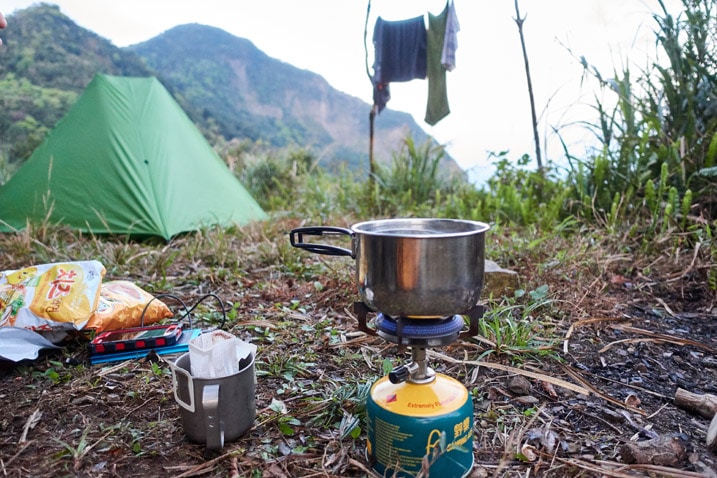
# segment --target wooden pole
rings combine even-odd
[[[536,114],[532,82],[523,31],[523,24],[526,17],[521,18],[518,4],[518,0],[515,0],[516,17],[514,20],[518,27],[527,79],[532,118],[532,122],[534,138],[536,159],[539,171],[542,169],[542,161]]]
[[[375,103],[370,111],[369,118],[369,183],[371,191],[373,191],[374,177],[376,170],[374,158],[374,123],[375,117],[378,111],[378,107]],[[374,84],[374,80],[369,70],[368,57],[367,34],[368,30],[368,24],[371,7],[371,0],[368,0],[366,16],[364,28],[364,40],[365,66],[367,75],[373,87]]]
[[[376,170],[374,156],[374,122],[376,114],[377,108],[375,104],[371,110],[369,116],[370,135],[369,154],[369,181],[372,186],[375,178],[374,177]]]

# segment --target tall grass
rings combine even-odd
[[[430,140],[426,140],[422,145],[417,145],[411,136],[405,136],[401,150],[393,154],[393,161],[387,166],[379,165],[376,172],[376,181],[379,187],[371,193],[376,195],[373,202],[376,206],[378,211],[384,214],[394,214],[408,207],[422,209],[434,206],[437,202],[437,193],[447,187],[445,178],[439,175],[439,165],[445,154],[444,146],[434,146]]]
[[[656,221],[659,208],[669,214],[664,220],[683,229],[690,224],[686,219],[690,215],[714,218],[717,213],[717,169],[714,164],[717,153],[717,46],[714,35],[717,25],[713,0],[682,0],[683,12],[675,18],[660,0],[661,12],[653,14],[658,52],[664,61],[655,61],[648,67],[638,69],[638,75],[626,64],[609,79],[598,71],[585,69],[597,79],[603,92],[612,94],[613,107],[595,97],[597,120],[590,126],[601,144],[592,157],[582,160],[570,156],[572,167],[569,180],[580,212],[614,225],[616,212],[626,217],[638,215]],[[647,232],[664,231],[664,227],[653,227]],[[683,207],[688,200],[694,203]]]
[[[675,175],[675,185],[683,189],[690,186],[707,186],[702,181],[704,170],[714,167],[714,150],[710,151],[710,145],[714,144],[717,131],[717,48],[714,34],[717,24],[713,0],[681,0],[685,11],[676,18],[668,13],[661,0],[662,15],[653,15],[657,25],[657,39],[667,58],[669,66],[656,65],[657,82],[645,81],[646,96],[644,110],[652,114],[662,112],[660,134],[657,139],[660,146],[674,149],[677,154],[668,155],[667,158],[680,163],[680,174]]]
[[[288,214],[298,216],[306,220],[322,223],[341,215],[346,221],[384,217],[447,217],[477,220],[499,224],[535,225],[548,232],[569,218],[570,187],[547,169],[536,172],[524,168],[531,159],[525,156],[512,163],[504,153],[495,155],[496,173],[483,188],[478,188],[462,176],[451,176],[441,172],[440,166],[445,154],[444,148],[428,142],[417,146],[409,135],[404,140],[402,149],[395,153],[391,165],[379,165],[373,182],[344,168],[337,174],[327,173],[316,165],[316,160],[310,155],[300,155],[300,162],[295,153],[269,153],[249,159],[239,177],[264,208],[276,214]]]

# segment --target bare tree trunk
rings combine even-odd
[[[538,168],[540,171],[542,168],[542,162],[537,120],[532,83],[527,53],[523,31],[523,24],[526,17],[521,18],[518,4],[518,0],[515,0],[516,17],[514,20],[518,27],[523,55],[527,80],[530,103],[531,108],[533,132],[534,135],[535,151]]]

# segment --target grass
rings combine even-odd
[[[550,329],[552,321],[550,317],[550,301],[537,296],[542,294],[541,288],[532,302],[522,305],[506,300],[501,303],[490,305],[484,317],[479,321],[479,328],[478,339],[487,349],[478,357],[478,361],[492,354],[510,356],[514,359],[523,354],[540,356],[553,353],[557,340]],[[519,289],[518,293],[525,292]]]
[[[0,248],[13,251],[4,267],[18,267],[50,257],[100,259],[109,271],[105,279],[124,278],[156,294],[170,293],[191,304],[210,291],[222,298],[227,310],[226,329],[257,345],[258,415],[257,422],[263,441],[253,444],[242,460],[255,459],[265,468],[287,456],[315,453],[316,449],[331,450],[334,466],[348,466],[348,456],[360,464],[365,426],[365,400],[370,385],[405,356],[381,340],[369,340],[356,333],[350,306],[357,296],[351,259],[318,257],[288,246],[288,231],[301,221],[287,216],[240,230],[206,230],[180,237],[167,243],[141,243],[113,237],[90,237],[47,226],[43,229],[44,241],[30,240],[24,248],[9,248],[25,236],[0,235]],[[634,276],[638,273],[657,277],[687,270],[695,256],[693,271],[707,277],[713,252],[707,245],[709,235],[696,255],[685,241],[677,254],[675,233],[658,231],[656,248],[642,249],[640,237],[612,235],[579,219],[546,233],[539,225],[504,224],[493,227],[486,236],[486,256],[520,273],[521,283],[517,293],[489,298],[478,339],[441,350],[457,359],[457,363],[435,363],[444,372],[465,382],[479,405],[500,385],[496,378],[485,378],[485,372],[459,361],[492,361],[545,371],[560,354],[560,343],[570,322],[588,317],[592,301],[608,306],[601,290],[613,275]],[[94,367],[73,366],[60,359],[17,371],[19,377],[58,390],[66,386],[92,397],[109,385],[121,388],[109,391],[127,401],[120,416],[101,418],[108,426],[101,431],[96,418],[73,435],[71,426],[53,442],[56,466],[85,471],[108,449],[124,448],[141,461],[163,453],[161,436],[177,432],[172,415],[160,410],[172,406],[170,382],[165,368],[153,363],[134,363],[112,372],[111,382]],[[541,413],[538,406],[494,403],[488,410],[476,409],[476,426],[481,427],[481,445],[501,449],[511,470],[523,436]],[[217,301],[206,300],[196,312],[210,325],[218,324]],[[160,408],[141,424],[133,417],[148,402]],[[355,221],[349,215],[326,218],[329,225]],[[134,376],[137,389],[125,390],[119,384]],[[224,257],[213,258],[210,250],[216,250]],[[320,466],[321,461],[306,463],[308,467]],[[300,219],[308,224],[317,219],[309,217]]]

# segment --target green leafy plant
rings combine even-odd
[[[366,416],[365,405],[373,380],[358,383],[348,382],[340,384],[330,380],[330,386],[325,388],[324,392],[320,398],[313,398],[308,400],[312,410],[312,417],[309,422],[323,426],[338,425],[339,430],[342,430],[342,435],[353,433],[353,428],[347,429],[347,420],[353,423],[354,419],[359,420],[364,420]]]
[[[504,299],[502,303],[490,304],[484,315],[479,321],[479,341],[488,348],[480,355],[480,359],[492,354],[499,355],[507,355],[515,357],[521,354],[543,355],[552,351],[556,340],[549,337],[545,338],[541,337],[544,329],[543,319],[540,314],[545,311],[549,311],[551,302],[548,296],[549,289],[546,284],[528,292],[521,289],[517,290],[512,300]]]
[[[302,425],[300,421],[289,414],[284,402],[274,399],[272,399],[269,409],[276,413],[275,418],[277,426],[282,434],[286,436],[291,436],[295,434],[294,426]]]
[[[113,432],[109,431],[94,443],[90,444],[87,438],[90,428],[88,427],[83,429],[83,430],[76,445],[71,444],[56,438],[52,438],[63,447],[63,450],[54,456],[58,457],[69,456],[73,459],[73,470],[77,472],[81,468],[83,461],[89,452]]]
[[[33,375],[43,377],[51,381],[55,385],[64,383],[71,379],[72,375],[67,369],[66,371],[63,363],[55,360],[51,360],[48,362],[52,365],[46,369],[42,372],[38,371],[33,372]]]

